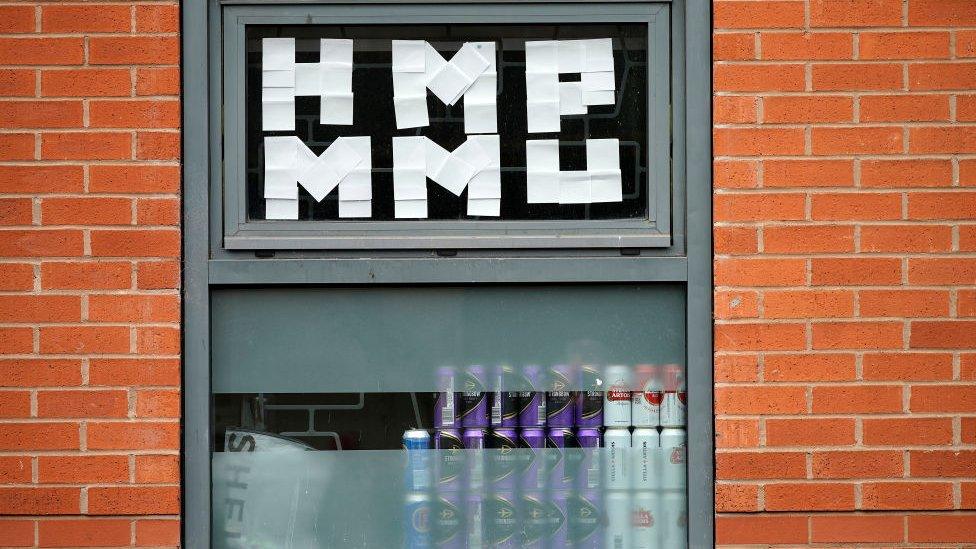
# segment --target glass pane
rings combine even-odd
[[[686,546],[686,408],[683,288],[669,284],[602,285],[418,287],[216,290],[213,296],[213,538],[215,547],[541,547],[672,548]]]
[[[447,106],[432,93],[426,93],[430,126],[397,131],[394,113],[391,40],[426,40],[447,60],[466,42],[494,42],[496,49],[501,178],[501,204],[498,218],[467,215],[467,189],[459,197],[428,179],[427,184],[428,220],[543,220],[646,219],[649,189],[647,124],[648,78],[647,26],[642,24],[477,25],[471,24],[447,24],[439,25],[249,25],[246,29],[247,64],[246,85],[246,182],[248,219],[265,220],[265,136],[296,136],[318,156],[339,137],[370,136],[372,149],[372,207],[370,221],[394,221],[392,137],[424,135],[450,152],[466,141],[463,100]],[[614,105],[588,105],[586,114],[561,116],[561,132],[527,133],[525,41],[611,38],[613,45],[615,97]],[[299,95],[296,99],[296,131],[262,131],[262,39],[277,37],[294,37],[297,63],[319,62],[320,38],[353,39],[353,125],[320,125],[320,97]],[[586,170],[586,139],[619,139],[623,201],[585,204],[526,203],[526,139],[558,139],[560,170]],[[338,190],[333,190],[320,202],[299,186],[298,220],[339,220]],[[559,74],[560,81],[580,80],[580,74]]]

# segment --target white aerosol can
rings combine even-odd
[[[630,368],[623,365],[611,365],[604,368],[604,378],[606,389],[604,393],[604,418],[603,423],[605,427],[629,427],[631,423],[631,394],[632,382]]]

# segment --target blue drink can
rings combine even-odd
[[[457,416],[459,394],[455,388],[455,382],[456,370],[452,367],[444,367],[437,368],[437,376],[438,390],[435,405],[433,423],[434,428],[455,428],[460,426]]]
[[[469,491],[469,494],[481,496],[484,492],[485,484],[485,459],[484,452],[488,436],[486,429],[464,429],[462,433],[462,444],[465,451],[464,483]]]
[[[577,427],[595,428],[603,426],[604,412],[604,392],[596,389],[600,375],[597,369],[590,366],[584,366],[581,371],[582,375],[582,384],[578,393],[575,420]]]
[[[516,386],[514,371],[510,366],[499,366],[493,372],[492,392],[490,394],[490,425],[494,428],[502,427],[511,428],[517,427],[518,423],[519,403],[519,393],[512,389]]]
[[[404,530],[404,546],[408,549],[418,549],[432,547],[431,526],[430,518],[431,504],[428,494],[415,492],[409,492],[405,495],[404,504]]]
[[[571,495],[568,501],[567,508],[569,520],[568,529],[570,539],[574,548],[601,549],[604,543],[603,522],[603,511],[600,499],[600,490],[585,490]]]
[[[518,475],[519,467],[518,439],[515,429],[507,428],[497,428],[490,432],[487,446],[489,447],[487,465],[488,476],[492,490],[508,491],[514,491],[516,487],[516,479]]]
[[[550,371],[551,381],[549,385],[549,389],[546,393],[546,408],[547,426],[551,428],[556,427],[574,427],[577,400],[572,382],[574,378],[571,367],[563,365],[556,365]]]
[[[600,449],[602,445],[602,437],[599,429],[579,429],[576,436],[579,446],[579,460],[576,466],[576,488],[580,490],[590,490],[600,488],[602,480],[601,456]]]
[[[538,491],[545,490],[547,476],[544,462],[545,435],[545,430],[540,428],[525,428],[520,430],[518,443],[519,447],[520,477],[520,487],[526,491]]]
[[[520,427],[546,427],[546,402],[545,391],[531,391],[523,390],[518,393],[519,405],[518,422]],[[540,366],[530,365],[525,368],[525,384],[535,388],[542,388],[542,374]]]
[[[489,404],[489,395],[486,389],[484,368],[480,366],[470,366],[461,377],[458,414],[462,427],[466,428],[487,428],[489,424],[488,410]]]
[[[431,521],[432,540],[435,547],[443,548],[448,547],[464,547],[465,519],[463,509],[463,501],[460,494],[455,492],[446,492],[438,495],[433,501],[431,508]]]
[[[575,436],[571,429],[565,428],[553,428],[547,430],[545,447],[545,463],[548,489],[553,490],[569,490],[573,484],[573,462],[572,450],[578,447]]]
[[[451,429],[436,429],[435,434],[435,470],[437,482],[436,487],[438,491],[459,491],[461,487],[461,479],[465,464],[465,456],[463,444],[459,430]]]
[[[564,490],[549,491],[546,503],[546,545],[551,548],[555,549],[569,546],[567,509],[568,499],[568,492]]]
[[[543,492],[537,491],[524,491],[519,500],[519,512],[520,522],[522,526],[520,547],[531,549],[544,549],[548,535],[547,503]]]
[[[419,491],[431,489],[432,485],[432,467],[430,461],[430,436],[426,430],[418,429],[411,429],[404,432],[402,440],[403,446],[407,453],[407,466],[405,476],[405,482],[407,490]]]

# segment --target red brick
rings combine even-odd
[[[126,417],[128,409],[128,400],[126,391],[89,391],[73,390],[71,391],[40,391],[37,395],[37,416],[44,418],[65,418]]]
[[[0,266],[0,290],[8,291],[13,290],[29,290],[33,288],[33,266],[28,264],[8,263],[2,263]]]
[[[797,323],[788,324],[723,324],[715,326],[715,348],[721,350],[797,350],[805,347],[805,325]]]
[[[158,33],[177,32],[180,30],[179,16],[179,6],[174,4],[168,5],[136,5],[136,30],[139,32],[154,32]]]
[[[754,123],[757,119],[757,98],[750,96],[717,96],[713,98],[713,115],[715,124],[750,123]]]
[[[976,192],[919,192],[909,193],[908,214],[910,219],[933,219],[937,220],[954,219],[971,220],[976,218]]]
[[[909,3],[908,20],[910,25],[915,26],[971,26],[976,25],[976,11],[969,0],[914,0]]]
[[[785,32],[768,33],[764,32],[761,36],[761,49],[762,59],[776,60],[853,59],[853,35],[849,33],[829,33]]]
[[[0,428],[0,449],[5,450],[75,450],[79,448],[79,428],[77,424],[71,423],[1,423]]]
[[[716,291],[714,301],[714,310],[715,318],[721,319],[744,318],[754,318],[758,317],[758,296],[756,292],[728,292]]]
[[[922,510],[953,509],[952,485],[948,483],[885,482],[887,483],[867,483],[862,486],[862,509],[877,510]]]
[[[940,225],[927,226],[917,225],[878,225],[878,226],[861,226],[860,243],[862,252],[910,252],[925,253],[946,252],[950,251],[952,244],[952,227]]]
[[[959,290],[957,294],[957,315],[961,317],[976,317],[976,290]]]
[[[82,232],[78,230],[32,230],[6,230],[0,231],[0,257],[36,257],[40,256],[53,257],[64,257],[79,256],[84,253]]]
[[[853,227],[847,226],[821,225],[797,225],[795,226],[774,226],[766,227],[763,233],[764,249],[766,253],[816,253],[854,252],[854,234]]]
[[[41,71],[41,92],[43,96],[66,97],[117,96],[129,96],[131,92],[131,76],[128,69],[80,69],[60,70],[46,69]]]
[[[0,539],[4,539],[4,543],[12,547],[34,547],[34,522],[30,520],[4,520],[0,522]]]
[[[136,69],[136,94],[140,96],[173,95],[178,95],[180,91],[180,76],[179,69],[174,67],[148,67]]]
[[[715,379],[716,382],[753,382],[758,380],[758,359],[755,354],[733,355],[717,354],[714,359]]]
[[[154,449],[166,450],[179,449],[180,437],[179,423],[141,422],[89,422],[87,432],[87,448],[95,450],[131,450]]]
[[[129,225],[132,221],[132,200],[125,198],[116,198],[89,197],[85,198],[49,198],[41,201],[41,220],[44,225]]]
[[[130,10],[127,5],[117,5],[101,4],[88,6],[80,5],[45,5],[42,10],[41,24],[42,32],[53,33],[127,32],[131,30],[131,19]]]
[[[806,123],[829,122],[849,122],[853,120],[853,100],[848,97],[824,96],[768,96],[763,98],[763,123]]]
[[[38,525],[39,547],[83,547],[128,546],[131,536],[131,523],[127,520],[103,520],[82,519],[74,520],[40,521]]]
[[[971,478],[974,470],[976,470],[976,450],[912,450],[910,454],[910,469],[912,477],[954,477]]]
[[[70,455],[66,456],[39,456],[38,461],[38,482],[43,483],[66,483],[71,484],[104,483],[127,483],[129,479],[128,457],[123,455]]]
[[[806,458],[803,452],[777,452],[765,451],[763,452],[743,452],[727,453],[721,452],[716,454],[716,478],[724,480],[745,479],[764,479],[775,478],[779,479],[806,478]]]
[[[764,293],[763,302],[763,316],[767,318],[799,318],[822,317],[849,317],[853,315],[854,307],[854,292],[835,290],[791,290],[789,291],[768,291]]]
[[[959,63],[915,63],[909,65],[908,82],[910,90],[959,90],[972,91],[976,82],[976,63],[969,62]]]
[[[0,328],[0,354],[22,354],[31,353],[33,348],[33,330],[30,328]]]
[[[178,514],[180,510],[180,492],[179,487],[93,487],[88,489],[88,513],[94,515],[137,515],[160,514]]]
[[[91,101],[89,106],[90,116],[90,126],[96,128],[178,128],[180,124],[180,105],[178,101],[148,100],[116,101]]]
[[[763,160],[763,182],[765,187],[849,187],[853,185],[853,162],[848,160]]]
[[[886,412],[902,412],[902,388],[898,386],[858,385],[837,385],[835,386],[817,386],[813,388],[813,412],[820,414],[840,414]]]
[[[19,483],[27,483],[31,482],[31,458],[28,456],[4,456],[0,458],[0,483],[4,484]],[[0,529],[0,534],[2,534],[2,529]]]
[[[730,91],[803,91],[805,87],[805,72],[802,64],[765,64],[759,65],[731,64],[714,65],[713,74],[714,89],[719,92]]]
[[[862,420],[863,438],[864,444],[874,446],[893,446],[897,447],[925,445],[947,445],[952,443],[952,420],[948,418],[928,418],[907,417],[903,418],[866,418]]]
[[[971,153],[976,152],[976,127],[966,127],[947,126],[945,127],[918,127],[909,129],[909,148],[911,153]]]
[[[715,188],[755,188],[757,185],[757,169],[758,163],[754,161],[730,160],[715,160],[713,167],[713,180]]]
[[[910,407],[913,412],[958,412],[971,413],[976,412],[976,386],[968,384],[959,386],[939,385],[929,385],[913,386]]]
[[[152,295],[90,295],[89,300],[89,320],[100,322],[175,322],[179,320],[180,307],[178,295]]]
[[[180,455],[137,455],[135,459],[136,474],[135,478],[137,483],[162,484],[178,483],[180,480]]]
[[[902,6],[900,0],[810,0],[810,24],[814,27],[861,27],[884,26],[901,26]]]
[[[900,65],[894,64],[859,63],[847,63],[843,64],[814,64],[812,68],[812,84],[814,90],[836,90],[859,91],[890,90],[900,90],[903,84],[903,73]]]
[[[14,488],[0,487],[0,514],[9,515],[39,515],[78,514],[80,510],[80,488]]]
[[[938,515],[918,514],[908,515],[908,541],[913,542],[958,543],[976,543],[976,513],[944,515]],[[948,3],[959,4],[958,0],[942,0]]]
[[[172,230],[93,230],[91,234],[91,250],[93,256],[136,257],[178,257],[180,250],[180,233]]]
[[[28,100],[0,101],[0,125],[7,129],[26,128],[68,128],[81,126],[82,122],[83,110],[81,101],[72,101],[50,100],[42,101]]]
[[[854,510],[854,485],[837,483],[784,483],[782,484],[767,484],[764,488],[764,502],[766,511],[821,511]]]
[[[956,120],[963,122],[972,122],[976,121],[976,95],[957,95],[956,116]]]
[[[180,542],[180,522],[177,520],[136,520],[136,546],[178,546]]]
[[[179,191],[180,185],[180,171],[178,166],[150,165],[110,165],[104,164],[90,166],[90,191],[95,192],[120,193],[174,193]]]
[[[880,542],[897,543],[903,541],[904,531],[904,517],[892,515],[856,515],[846,514],[844,515],[812,515],[811,520],[811,541],[818,543],[859,543],[864,542],[873,543]]]
[[[0,322],[11,323],[62,322],[81,321],[81,299],[77,296],[38,295],[32,296],[0,295]]]
[[[716,259],[715,264],[715,286],[792,286],[804,283],[805,277],[805,267],[806,261],[802,259]]]
[[[138,279],[137,284],[139,289],[178,289],[180,286],[180,275],[181,275],[179,263],[175,261],[150,261],[137,263],[138,275]]]
[[[856,127],[832,128],[818,127],[812,128],[812,150],[814,155],[856,154],[895,154],[903,151],[903,138],[901,128],[893,127],[874,127],[860,126]]]
[[[903,472],[902,451],[828,451],[828,452],[813,452],[813,478],[835,478],[839,479],[854,478],[878,478],[901,477]]]
[[[0,418],[25,418],[31,415],[30,393],[26,391],[2,391],[0,394]]]
[[[129,353],[129,328],[122,326],[72,326],[70,327],[43,327],[40,331],[40,353],[62,354]]]
[[[893,352],[889,353],[866,353],[863,358],[863,377],[867,380],[896,380],[907,381],[948,380],[952,378],[952,356],[946,353],[924,353]]]
[[[712,47],[713,51],[713,59],[718,61],[729,60],[746,60],[755,59],[755,39],[753,33],[724,33],[713,35]]]
[[[180,382],[180,364],[178,359],[94,359],[90,360],[89,370],[90,384],[95,385],[126,386],[136,385],[143,386],[178,386]]]
[[[714,395],[716,414],[742,415],[747,414],[798,414],[806,412],[806,388],[798,386],[737,386],[733,387],[716,387]]]
[[[137,393],[136,410],[137,417],[176,418],[180,416],[181,404],[179,391],[171,390],[159,390],[157,391],[140,391]]]
[[[959,251],[976,251],[976,226],[962,226],[958,228],[959,234]]]
[[[715,520],[716,536],[716,544],[722,545],[729,544],[743,545],[748,544],[805,544],[808,539],[807,517],[781,514],[757,515],[743,514],[718,516]]]
[[[19,38],[0,38],[0,65],[81,65],[84,60],[84,39],[80,37],[62,38],[55,38],[51,37],[37,38],[17,37]]]
[[[870,317],[925,317],[948,316],[949,310],[949,295],[947,291],[925,290],[864,290],[859,293],[860,312],[861,316]]]
[[[802,129],[786,128],[715,128],[713,139],[714,153],[719,156],[736,155],[781,155],[802,154],[804,147],[804,135]]]
[[[170,65],[179,63],[179,41],[178,37],[148,36],[135,36],[131,37],[95,37],[89,39],[89,62],[96,65],[107,64],[127,65],[132,64],[159,65]]]
[[[139,354],[154,355],[177,355],[181,352],[180,341],[180,331],[178,328],[156,327],[136,328],[136,339],[137,351]]]
[[[84,175],[82,166],[44,165],[31,165],[29,166],[0,166],[0,192],[7,193],[24,193],[37,194],[67,192],[83,192]],[[31,147],[33,150],[33,140],[31,140]]]
[[[8,199],[0,198],[0,225],[7,226],[17,226],[30,225],[32,222],[32,200],[28,198]]]
[[[26,69],[0,69],[0,93],[5,97],[27,97],[35,95],[35,71]],[[0,19],[0,24],[2,24],[2,19]]]
[[[81,385],[81,366],[80,361],[67,359],[51,359],[27,358],[25,359],[6,359],[0,360],[0,386],[7,387],[56,387]]]
[[[715,423],[715,428],[716,446],[720,448],[756,448],[759,444],[759,421],[754,419],[744,419],[740,420],[726,419],[717,419]]]
[[[768,382],[822,381],[846,381],[855,379],[855,358],[853,354],[845,353],[826,353],[804,354],[788,353],[790,354],[767,354],[764,359],[764,380]]]
[[[758,510],[758,486],[747,484],[733,484],[721,483],[715,485],[715,501],[716,511],[720,513],[727,512],[752,512]]]
[[[179,225],[181,213],[179,199],[138,199],[137,206],[136,222],[140,225],[154,225],[175,226]]]
[[[179,133],[173,132],[138,132],[136,139],[136,158],[146,160],[179,160],[181,151],[180,146],[180,137]]]
[[[805,195],[797,193],[778,193],[774,194],[716,194],[713,199],[714,217],[716,221],[798,220],[802,220],[805,215]]]
[[[939,59],[949,57],[949,32],[899,32],[863,32],[859,34],[859,59],[890,59],[894,60],[911,59]]]
[[[909,280],[910,284],[933,285],[958,284],[972,285],[976,284],[976,259],[964,258],[909,258]]]
[[[826,193],[812,195],[812,220],[896,220],[901,218],[901,194],[895,193]]]
[[[861,160],[861,184],[865,187],[927,187],[950,186],[952,178],[952,167],[949,160],[927,159],[910,159],[906,160]]]
[[[766,419],[766,445],[771,447],[780,446],[846,446],[855,444],[855,424],[854,419]]]
[[[865,122],[902,122],[945,121],[949,119],[949,97],[942,95],[868,95],[860,98],[860,121]]]
[[[713,243],[715,255],[734,255],[753,254],[757,252],[758,248],[758,241],[756,229],[753,227],[715,227],[713,230]]]
[[[35,32],[35,23],[34,16],[35,10],[33,6],[9,6],[0,6],[0,33],[6,34]]]
[[[127,262],[121,262],[99,261],[100,262],[45,262],[41,264],[41,280],[43,289],[121,289],[131,287],[131,264]]]
[[[919,321],[913,322],[911,328],[910,347],[915,349],[936,348],[965,349],[976,347],[976,321],[966,320],[958,320],[956,321]]]
[[[853,322],[832,322],[814,323],[812,329],[814,349],[873,349],[902,348],[902,322],[887,322],[855,321]]]
[[[7,134],[0,134],[0,160],[10,161],[11,160],[30,160],[34,159],[34,135],[25,133],[9,133]],[[0,175],[0,181],[5,179]],[[4,168],[0,166],[0,171]]]
[[[721,1],[715,3],[713,7],[714,27],[718,29],[739,28],[793,28],[802,26],[804,22],[804,9],[803,2],[797,1],[776,1],[762,2],[740,1]]]
[[[41,155],[43,159],[52,160],[108,160],[129,159],[131,155],[131,137],[129,133],[113,132],[73,132],[71,133],[48,133],[42,134],[41,143]]]

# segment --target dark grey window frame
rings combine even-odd
[[[578,239],[568,247],[552,245],[548,238],[491,244],[470,233],[461,241],[423,236],[406,246],[375,246],[358,236],[324,250],[321,244],[302,245],[301,238],[277,242],[278,236],[241,247],[225,241],[221,176],[225,167],[222,156],[221,29],[222,11],[238,6],[272,5],[312,13],[319,4],[340,6],[351,2],[288,0],[185,0],[182,7],[184,121],[183,125],[184,283],[183,384],[183,547],[210,547],[210,463],[212,442],[210,396],[210,289],[219,286],[299,284],[330,285],[571,282],[684,282],[687,286],[687,356],[689,395],[689,546],[712,547],[714,539],[714,451],[712,355],[711,127],[711,4],[709,0],[664,0],[670,6],[672,83],[671,230],[668,247],[611,236],[607,243]],[[425,6],[457,3],[440,0],[410,3],[397,0],[357,0],[356,4]],[[467,1],[467,7],[520,3],[525,0]],[[586,1],[556,0],[546,4],[569,9]],[[608,4],[648,4],[629,0],[603,0]]]

